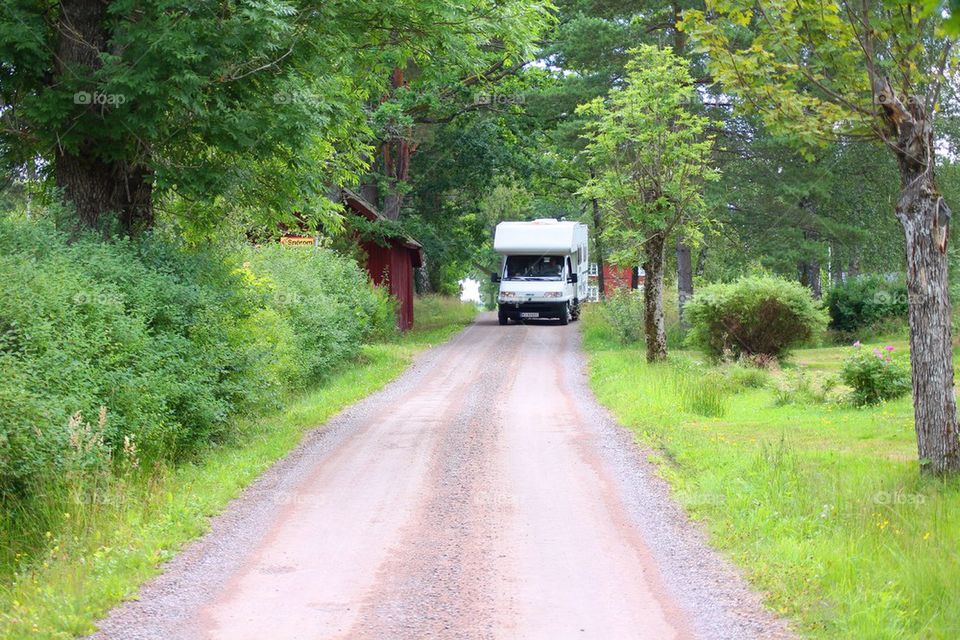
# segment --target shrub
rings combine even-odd
[[[826,295],[826,304],[830,317],[830,329],[850,333],[869,327],[876,326],[883,321],[891,319],[905,319],[908,313],[907,292],[905,284],[901,281],[891,281],[876,275],[852,278],[831,288]]]
[[[372,287],[354,262],[327,251],[298,251],[276,247],[238,251],[186,250],[173,241],[155,236],[135,241],[80,238],[70,244],[47,223],[0,219],[0,455],[0,501],[23,498],[36,486],[57,482],[72,464],[79,425],[96,425],[98,449],[114,457],[132,442],[144,464],[187,457],[206,444],[229,435],[234,416],[276,405],[288,388],[319,378],[358,353],[362,342],[393,329],[393,308],[388,296]]]
[[[875,348],[869,351],[856,342],[853,348],[853,353],[843,362],[841,376],[844,383],[851,387],[851,401],[858,406],[869,405],[901,397],[910,392],[912,387],[909,367],[892,356],[893,346],[888,346],[883,349]]]
[[[357,355],[362,343],[374,337],[385,337],[396,332],[394,303],[384,290],[371,286],[365,274],[353,261],[342,258],[332,251],[323,249],[292,249],[276,245],[253,249],[245,266],[248,282],[252,283],[264,307],[272,309],[290,326],[295,354],[289,354],[293,367],[286,369],[288,382],[299,384],[317,381],[330,372],[335,365]]]
[[[713,357],[738,356],[753,358],[759,356],[782,357],[793,347],[809,340],[825,328],[828,314],[812,299],[809,290],[797,283],[772,276],[749,276],[728,284],[714,284],[702,288],[685,306],[685,317],[691,328],[687,340],[688,344],[702,349]]]
[[[606,297],[602,305],[604,315],[608,321],[618,341],[624,344],[634,344],[644,339],[644,306],[641,290],[617,289]]]

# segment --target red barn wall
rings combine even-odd
[[[375,285],[383,287],[398,301],[397,326],[403,331],[409,330],[413,325],[413,309],[414,293],[412,251],[406,247],[393,244],[387,248],[373,242],[363,242],[362,247],[367,255],[367,270]]]

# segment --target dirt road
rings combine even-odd
[[[179,554],[156,580],[144,586],[138,599],[116,609],[101,625],[97,638],[203,638],[231,640],[275,638],[605,638],[768,638],[784,635],[783,626],[763,611],[737,574],[704,544],[698,532],[684,518],[629,435],[597,407],[587,387],[576,325],[497,326],[496,319],[486,314],[450,342],[423,355],[402,378],[310,434],[294,453],[266,473],[213,522],[211,532]]]

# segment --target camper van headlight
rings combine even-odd
[[[543,294],[545,298],[558,298],[562,297],[563,293],[564,292],[558,291],[548,291]]]
[[[500,299],[503,300],[515,299],[518,297],[516,292],[510,291],[501,291],[499,295]]]

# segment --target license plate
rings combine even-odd
[[[520,317],[523,318],[539,318],[539,313],[537,312],[521,312]]]

